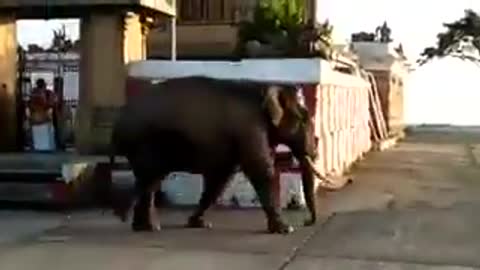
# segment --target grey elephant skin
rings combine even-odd
[[[299,162],[304,193],[310,216],[305,221],[306,226],[313,225],[316,221],[316,213],[314,195],[314,176],[316,172],[312,161],[317,156],[313,122],[311,116],[306,108],[299,100],[296,86],[291,85],[273,84],[244,81],[223,80],[200,77],[183,77],[143,86],[137,95],[133,96],[121,110],[114,123],[112,134],[110,160],[113,165],[115,156],[126,156],[135,177],[134,194],[114,203],[114,212],[124,220],[129,207],[133,204],[133,218],[131,226],[134,231],[151,231],[160,227],[154,210],[153,195],[159,189],[161,181],[172,172],[184,172],[200,174],[204,177],[204,189],[197,207],[187,221],[187,227],[211,227],[204,219],[204,213],[216,200],[221,194],[230,178],[238,167],[245,173],[255,190],[266,215],[268,232],[283,234],[293,232],[293,228],[282,219],[281,210],[275,203],[271,185],[275,178],[275,159],[274,150],[277,145],[284,144],[290,148],[293,155]]]

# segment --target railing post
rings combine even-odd
[[[170,26],[171,32],[171,59],[172,61],[176,61],[177,57],[177,37],[176,32],[177,34],[176,25],[176,16],[173,16],[171,19],[171,28]]]

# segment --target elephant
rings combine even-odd
[[[257,194],[266,217],[268,232],[275,234],[288,234],[295,230],[282,217],[280,207],[275,204],[271,184],[275,177],[275,147],[280,144],[288,146],[292,154],[298,161],[301,171],[302,183],[309,215],[304,224],[308,226],[315,224],[317,217],[315,202],[314,181],[315,175],[319,175],[313,162],[317,157],[317,139],[314,132],[313,119],[308,110],[300,101],[297,88],[290,84],[257,82],[245,80],[216,79],[199,76],[189,76],[164,80],[144,87],[121,108],[112,128],[110,162],[114,165],[116,156],[126,157],[135,177],[135,185],[132,197],[121,202],[114,206],[116,215],[124,219],[128,208],[133,205],[133,219],[131,225],[132,231],[154,231],[160,227],[155,213],[153,203],[154,193],[159,190],[161,181],[170,173],[179,171],[203,175],[204,189],[198,204],[192,215],[188,218],[187,227],[204,228],[212,225],[204,219],[204,214],[216,201],[223,191],[231,176],[239,169],[246,175]]]

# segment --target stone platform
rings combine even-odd
[[[0,154],[0,201],[25,202],[64,202],[89,201],[94,190],[100,185],[111,179],[115,187],[132,189],[134,181],[134,176],[128,165],[127,159],[120,157],[116,157],[116,169],[113,170],[110,179],[110,171],[105,171],[105,165],[109,162],[107,156],[95,156],[79,155],[71,153],[12,153],[8,154]],[[203,189],[203,178],[199,175],[178,172],[169,175],[162,183],[162,190],[169,204],[176,206],[190,206],[198,204]],[[218,202],[222,206],[246,208],[259,208],[260,204],[253,187],[242,173],[236,173]],[[282,207],[293,206],[301,207],[305,205],[299,172],[292,172],[280,173],[280,202]]]
[[[104,163],[108,160],[106,156],[81,156],[70,153],[10,153],[6,154],[0,154],[0,201],[12,202],[70,203],[78,200],[82,201],[86,200],[89,196],[83,197],[90,192],[84,189],[86,187],[79,187],[78,184],[90,177],[95,177],[95,169],[98,164]],[[84,195],[75,194],[79,192]]]

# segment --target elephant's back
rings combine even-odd
[[[132,100],[130,110],[132,115],[136,115],[140,119],[145,119],[152,125],[158,125],[162,126],[172,124],[184,124],[190,126],[201,125],[208,129],[210,124],[218,124],[230,121],[238,121],[239,124],[244,118],[252,120],[257,115],[261,114],[261,94],[257,87],[244,84],[198,77],[193,77],[166,81],[146,89],[145,93]]]
[[[213,143],[211,139],[219,139],[237,133],[260,120],[261,116],[261,94],[256,86],[204,78],[193,77],[188,78],[169,80],[147,88],[140,94],[131,99],[123,111],[123,128],[132,140],[146,139],[145,136],[161,136],[165,134],[177,134],[191,140],[193,144],[198,143]]]

